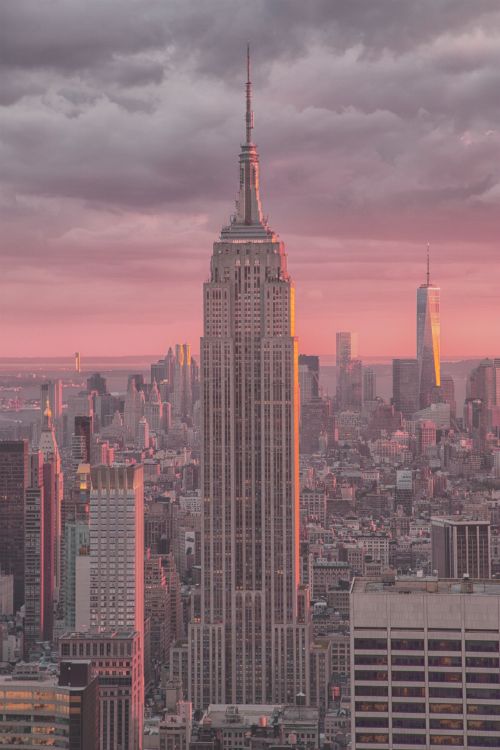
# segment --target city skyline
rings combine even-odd
[[[161,0],[19,0],[0,4],[0,317],[3,334],[0,347],[0,745],[9,748],[51,744],[67,750],[397,750],[402,747],[500,747],[500,344],[498,324],[500,169],[500,9],[497,0],[369,0],[165,2]]]
[[[382,1],[368,19],[355,4],[334,14],[323,5],[308,14],[295,3],[287,3],[289,35],[279,35],[283,7],[253,15],[234,3],[235,31],[218,46],[216,16],[202,14],[207,31],[203,39],[189,2],[178,14],[174,33],[169,27],[170,15],[150,1],[151,17],[137,16],[132,5],[115,19],[119,39],[104,32],[90,46],[92,23],[76,24],[78,12],[55,2],[46,41],[34,43],[36,12],[17,15],[5,6],[0,11],[5,67],[12,72],[0,93],[4,102],[3,168],[0,210],[4,231],[2,250],[6,272],[2,281],[0,314],[7,327],[0,356],[60,355],[74,351],[123,354],[132,346],[138,354],[160,350],[164,342],[175,340],[180,320],[186,340],[196,341],[201,333],[201,308],[193,302],[205,277],[204,252],[222,219],[235,173],[223,155],[238,143],[240,62],[247,37],[253,42],[261,124],[258,143],[268,166],[264,198],[294,258],[290,270],[297,285],[298,333],[303,351],[333,352],[333,342],[322,329],[359,331],[363,355],[410,356],[414,349],[412,291],[423,275],[426,241],[432,243],[434,276],[443,291],[443,356],[483,356],[495,350],[487,324],[494,313],[500,269],[496,261],[498,144],[497,70],[499,23],[494,3],[457,4],[431,13],[427,1],[412,11]],[[93,23],[109,21],[110,2],[93,15]],[[147,306],[148,297],[157,295],[160,305]],[[66,46],[59,31],[72,29]],[[196,40],[192,51],[186,55],[187,39]],[[183,264],[174,263],[176,253],[182,254]],[[26,40],[13,48],[10,39]]]

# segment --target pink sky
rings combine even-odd
[[[164,350],[176,341],[189,340],[197,352],[201,327],[201,285],[207,276],[212,243],[232,211],[237,181],[237,157],[243,132],[244,43],[249,37],[253,50],[255,137],[261,154],[262,196],[271,227],[284,239],[297,289],[297,327],[302,352],[333,353],[336,330],[358,330],[362,355],[413,355],[415,347],[415,294],[424,277],[426,241],[432,248],[432,280],[442,288],[442,348],[444,356],[500,355],[500,126],[500,6],[492,0],[420,0],[419,4],[378,0],[368,13],[366,3],[317,2],[312,9],[297,1],[249,4],[239,0],[173,3],[124,0],[55,1],[42,10],[35,0],[0,6],[0,229],[0,321],[0,356],[45,356],[69,354],[138,354]]]

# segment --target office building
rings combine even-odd
[[[175,348],[174,375],[173,406],[174,417],[185,420],[192,415],[193,396],[192,395],[192,375],[191,370],[192,362],[190,345],[186,343],[184,344],[177,344]]]
[[[87,528],[88,535],[91,480],[89,463],[78,464],[75,475],[73,486],[67,489],[62,503],[61,524],[61,583],[60,600],[65,616],[72,618],[73,607],[72,602],[75,595],[70,593],[74,588],[75,584],[74,573],[76,564],[73,553],[77,553],[80,547],[73,543],[75,539],[74,534],[74,524],[80,524]],[[65,598],[67,593],[70,598],[67,603]],[[65,607],[69,608],[67,613]]]
[[[300,454],[313,454],[320,450],[321,437],[327,436],[328,442],[333,442],[335,428],[331,401],[324,399],[318,398],[302,404],[300,412]]]
[[[71,446],[71,442],[73,434],[82,434],[81,428],[77,428],[75,423],[77,417],[93,417],[93,398],[91,394],[86,391],[82,391],[68,397],[67,410],[64,418],[66,423],[65,432],[65,444]],[[79,425],[83,425],[82,421]]]
[[[149,425],[145,417],[141,417],[137,426],[137,429],[135,443],[137,449],[142,450],[149,448],[150,443],[149,430]]]
[[[41,384],[40,407],[42,422],[47,405],[47,401],[48,401],[53,419],[55,423],[58,423],[62,416],[63,406],[63,392],[62,381],[59,379],[54,379]]]
[[[93,674],[97,676],[98,686],[99,705],[95,715],[98,719],[99,733],[99,750],[143,750],[143,712],[144,706],[143,687],[142,650],[139,634],[130,628],[85,633],[66,633],[59,640],[59,651],[60,659],[86,663],[90,662]]]
[[[376,376],[375,372],[373,368],[363,368],[363,402],[369,403],[375,401],[377,396],[376,389]]]
[[[201,595],[189,633],[189,697],[195,708],[205,708],[211,703],[245,703],[292,702],[299,691],[309,695],[309,632],[307,592],[299,588],[298,534],[299,530],[298,449],[299,404],[297,342],[294,329],[294,288],[287,269],[284,244],[268,225],[262,210],[259,191],[259,156],[252,139],[251,82],[247,80],[246,138],[240,152],[240,184],[236,213],[214,244],[209,281],[203,286],[204,334],[201,343],[202,450],[201,455],[202,526]]]
[[[493,475],[496,479],[500,479],[500,449],[497,449],[493,454]]]
[[[97,681],[92,675],[89,662],[73,662],[63,661],[60,665],[59,679],[41,671],[36,664],[18,664],[12,676],[0,675],[0,745],[8,750],[15,748],[56,747],[65,750],[99,750],[97,714],[98,699],[97,692]]]
[[[485,579],[491,577],[490,532],[490,522],[485,520],[472,520],[461,518],[443,518],[433,517],[431,524],[432,556],[432,568],[440,578],[462,578],[465,574],[471,578],[480,578]]]
[[[47,594],[50,601],[50,606],[53,606],[51,595],[53,591],[53,582],[47,593],[45,589],[45,555],[46,547],[44,542],[45,534],[50,532],[45,527],[45,518],[43,476],[43,457],[38,451],[29,456],[30,468],[30,475],[29,486],[26,491],[24,529],[24,560],[25,604],[24,633],[24,655],[28,660],[31,650],[38,641],[45,640],[46,616],[52,618],[52,610],[48,613],[46,600]]]
[[[90,523],[91,590],[91,618],[92,626],[99,629],[132,628],[142,634],[144,621],[144,508],[143,467],[137,464],[125,465],[111,465],[91,468]]]
[[[393,359],[393,402],[395,410],[401,412],[405,418],[410,418],[419,408],[420,403],[419,396],[418,364],[416,359]]]
[[[484,359],[479,363],[478,367],[474,368],[470,374],[467,383],[467,397],[481,402],[480,411],[480,430],[483,443],[487,432],[500,428],[500,359]]]
[[[144,414],[145,397],[142,388],[138,388],[136,378],[132,375],[128,381],[127,391],[125,399],[124,410],[124,426],[127,439],[132,443],[136,439],[139,422]]]
[[[5,574],[14,574],[14,607],[16,612],[24,604],[24,534],[25,495],[29,480],[29,468],[28,443],[25,439],[18,441],[0,441],[0,571]]]
[[[357,334],[349,332],[336,332],[336,364],[337,382],[336,393],[337,409],[341,411],[349,411],[360,412],[362,408],[363,395],[362,394],[363,386],[362,363],[357,357],[357,349],[358,341]]]
[[[175,356],[171,347],[169,347],[166,357],[151,365],[151,382],[156,382],[160,387],[160,384],[166,388],[165,396],[170,396],[171,392],[173,394],[174,371],[175,363]]]
[[[37,641],[51,641],[53,636],[53,625],[57,586],[56,560],[58,549],[57,507],[54,506],[54,475],[52,464],[44,462],[44,454],[40,451],[35,451],[30,456],[30,477],[29,486],[26,491],[25,514],[25,607],[24,630],[24,654],[27,659]]]
[[[39,444],[39,448],[43,461],[44,518],[44,538],[45,552],[44,557],[45,591],[47,596],[50,589],[53,600],[58,593],[61,585],[62,524],[63,484],[63,474],[50,403],[47,402],[44,414]],[[51,639],[51,630],[47,630],[47,640]]]
[[[308,403],[319,398],[319,357],[314,355],[307,355],[299,354],[299,375],[300,397],[300,404]]]
[[[161,431],[165,429],[163,415],[163,405],[157,384],[155,380],[153,380],[148,396],[144,406],[144,415],[150,429],[156,436]]]
[[[75,449],[72,454],[74,465],[77,466],[82,463],[90,463],[91,442],[91,438],[93,431],[93,421],[92,416],[86,415],[77,415],[74,420],[74,429],[72,447],[75,446]]]
[[[106,378],[99,373],[95,373],[87,378],[87,391],[90,393],[94,392],[95,394],[103,395],[107,393],[107,383]]]
[[[425,455],[428,449],[436,445],[436,426],[434,422],[430,420],[420,420],[417,424],[417,450],[419,455]]]
[[[440,289],[430,282],[429,252],[427,258],[427,273],[426,282],[417,289],[417,351],[419,394],[419,408],[425,408],[431,403],[435,387],[439,388],[441,384],[440,363]]]
[[[441,383],[439,396],[439,400],[450,406],[450,417],[453,423],[455,422],[456,416],[456,407],[455,386],[453,378],[449,375],[441,375]]]
[[[8,616],[12,617],[14,613],[14,579],[12,574],[5,574],[0,571],[0,617]]]
[[[446,430],[450,428],[451,420],[450,405],[441,401],[440,402],[432,403],[428,406],[415,412],[413,416],[413,421],[432,421],[437,429]]]
[[[162,664],[166,664],[172,637],[171,628],[170,595],[165,572],[162,565],[162,556],[148,553],[145,560],[145,617],[150,620],[150,644],[152,669],[158,668]]]
[[[209,706],[198,725],[194,729],[189,750],[220,750],[224,749],[237,750],[268,748],[279,750],[289,747],[294,747],[306,750],[316,750],[319,744],[319,720],[318,709],[299,705],[282,705],[256,704],[235,705],[215,704]]]
[[[358,334],[351,332],[336,332],[336,361],[337,373],[342,366],[342,365],[354,359],[358,359]]]
[[[414,496],[413,475],[413,471],[409,469],[396,470],[395,502],[394,501],[395,508],[401,507],[407,516],[411,516]]]
[[[64,561],[64,587],[63,591],[64,611],[64,618],[66,627],[71,630],[78,629],[84,624],[83,619],[88,627],[90,623],[90,532],[88,520],[75,520],[67,521],[65,528]],[[80,610],[79,627],[77,625],[77,606]],[[82,617],[83,612],[88,613]]]
[[[386,580],[378,579],[354,579],[351,589],[351,656],[352,744],[353,750],[446,747],[498,747],[500,743],[499,698],[500,582],[427,578]]]

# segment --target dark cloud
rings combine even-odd
[[[94,315],[125,314],[133,295],[162,294],[192,320],[199,318],[197,306],[185,306],[185,299],[197,294],[206,273],[210,243],[231,212],[237,179],[237,154],[243,130],[243,78],[246,40],[251,40],[257,138],[262,156],[262,193],[271,223],[287,240],[294,276],[305,285],[298,295],[310,318],[326,314],[332,297],[324,286],[344,280],[338,304],[346,304],[356,279],[359,283],[354,306],[362,310],[377,308],[368,286],[378,267],[381,284],[402,283],[419,274],[419,249],[430,239],[437,245],[438,269],[457,290],[462,273],[473,279],[469,257],[489,268],[487,281],[475,280],[474,294],[489,300],[490,284],[500,283],[497,253],[500,193],[500,17],[499,0],[326,0],[168,0],[20,0],[0,3],[0,206],[2,271],[0,313],[14,319],[15,299],[26,298],[25,319],[35,309],[54,320],[71,300],[74,325],[90,299],[81,274],[100,280],[92,294]],[[151,323],[146,302],[140,314]]]

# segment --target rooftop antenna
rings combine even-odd
[[[427,278],[426,280],[427,286],[430,286],[430,243],[427,243]]]
[[[250,44],[247,42],[247,71],[246,94],[246,143],[251,144],[251,132],[254,125],[252,107],[251,109],[252,101],[252,84],[250,78]]]

